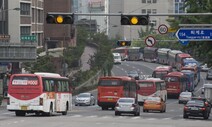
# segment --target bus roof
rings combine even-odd
[[[159,66],[155,68],[155,71],[164,70],[162,71],[172,69],[172,67],[170,66]]]
[[[166,75],[168,76],[174,76],[172,77],[176,76],[177,77],[181,77],[185,75],[181,72],[171,72]]]
[[[178,53],[180,54],[176,54],[180,57],[186,58],[185,57],[187,58],[192,56],[191,55],[186,53]]]
[[[169,53],[178,54],[178,53],[182,53],[182,51],[178,50],[170,50]]]
[[[162,80],[159,78],[146,78],[148,79],[140,80],[135,80],[139,83],[140,82],[159,82],[157,81],[162,82],[160,81],[164,82],[164,80]]]
[[[161,52],[165,51],[166,52],[172,50],[168,48],[158,48],[158,52],[163,51]]]
[[[100,77],[100,79],[106,79],[104,80],[109,79],[115,79],[128,80],[134,80],[136,79],[126,76],[103,76],[105,77]]]
[[[36,72],[33,74],[38,75],[44,77],[61,77],[61,75],[56,73],[52,73],[42,72]]]

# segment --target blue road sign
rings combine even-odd
[[[178,39],[181,40],[185,40],[189,41],[187,40],[192,41],[190,40],[199,41],[208,40],[212,40],[212,29],[210,28],[181,28],[175,33],[177,34],[175,34]]]
[[[189,41],[184,41],[180,40],[179,42],[183,45],[186,45],[184,46],[188,45]]]

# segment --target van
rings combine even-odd
[[[121,57],[120,53],[113,53],[114,63],[115,64],[121,64]]]

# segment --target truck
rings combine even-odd
[[[212,103],[212,84],[204,84],[204,97],[208,100],[211,105]]]

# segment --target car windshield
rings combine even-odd
[[[134,103],[134,99],[129,99],[125,98],[123,99],[119,99],[119,101],[117,102],[122,103]]]
[[[78,97],[89,97],[91,95],[88,93],[82,93],[84,94],[79,94]]]
[[[188,101],[186,105],[187,106],[200,106],[200,107],[204,106],[204,102],[201,100],[190,100],[192,101]]]

